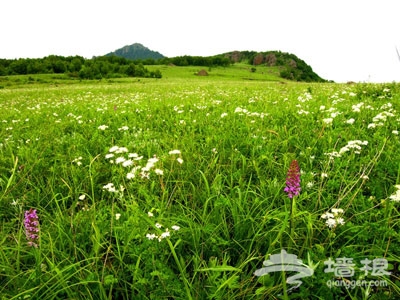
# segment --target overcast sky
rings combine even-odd
[[[400,81],[400,60],[396,52],[396,47],[400,50],[400,0],[248,0],[244,1],[206,0],[108,0],[0,0],[0,58],[37,58],[52,54],[65,56],[78,55],[89,58],[105,54],[127,45],[139,43],[168,57],[184,55],[208,56],[236,50],[252,50],[259,51],[278,50],[295,54],[309,64],[317,74],[324,78],[338,82],[354,81],[361,82],[385,82]]]

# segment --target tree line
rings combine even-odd
[[[121,57],[113,56],[101,56],[90,59],[86,59],[80,56],[70,56],[66,57],[53,55],[42,58],[0,59],[0,76],[34,74],[57,74],[64,73],[71,77],[83,79],[98,79],[105,78],[128,77],[138,77],[161,78],[163,74],[158,70],[150,71],[141,63],[135,62]]]
[[[132,60],[115,55],[94,57],[91,59],[86,59],[80,56],[69,56],[67,57],[52,55],[43,58],[33,59],[29,58],[23,59],[0,59],[0,76],[32,74],[41,74],[64,73],[72,77],[83,79],[94,79],[124,77],[139,77],[162,78],[160,70],[150,71],[143,66],[148,65],[202,66],[211,67],[221,66],[226,67],[238,62],[246,62],[251,65],[256,66],[263,64],[271,67],[275,66],[279,68],[281,77],[290,80],[312,82],[322,82],[326,81],[317,75],[310,66],[293,54],[277,51],[260,52],[252,51],[236,51],[207,57],[197,56],[180,56],[169,58]]]

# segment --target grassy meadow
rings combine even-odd
[[[332,84],[296,83],[280,80],[273,70],[258,68],[254,73],[240,65],[235,68],[206,69],[210,76],[195,76],[196,67],[160,67],[163,79],[118,79],[82,82],[61,77],[41,76],[0,78],[0,221],[0,299],[400,299],[400,139],[400,84]],[[296,256],[314,275],[301,278],[301,284],[295,288],[288,278],[296,272],[272,272],[258,277],[254,272],[268,265],[262,263],[283,250]],[[291,199],[286,192],[288,171],[294,160],[300,167],[301,191]],[[330,269],[327,263],[333,260],[336,264]]]

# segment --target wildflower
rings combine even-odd
[[[78,166],[82,165],[82,161],[81,163],[82,157],[81,156],[77,158],[75,158],[72,162],[72,163],[76,163]]]
[[[177,162],[180,164],[184,163],[183,162],[183,159],[181,158],[177,158]]]
[[[350,119],[346,121],[346,123],[351,125],[352,124],[356,121],[355,120],[354,118],[350,118]]]
[[[389,199],[396,202],[400,202],[400,185],[395,185],[396,189],[398,190],[390,196]]]
[[[115,150],[115,153],[119,153],[117,154],[123,153],[127,153],[128,151],[129,150],[125,147],[117,147],[119,148]]]
[[[156,169],[154,170],[157,175],[163,175],[163,170],[159,169]]]
[[[332,207],[331,212],[327,212],[321,215],[322,220],[323,219],[326,219],[325,224],[330,228],[334,228],[338,225],[344,225],[345,223],[344,219],[340,216],[344,213],[344,210],[340,208],[333,208]]]
[[[169,151],[170,156],[171,155],[176,154],[181,154],[181,151],[179,150],[173,150]]]
[[[119,220],[121,216],[121,214],[120,213],[116,213],[115,216],[116,220]]]
[[[127,126],[121,126],[123,127],[117,129],[120,131],[125,131],[129,130],[129,127]]]
[[[25,231],[26,237],[28,241],[28,245],[37,248],[38,246],[37,242],[39,237],[38,235],[39,229],[39,225],[38,218],[36,210],[35,210],[31,208],[29,211],[25,211],[25,217],[24,221]]]
[[[311,181],[307,183],[306,187],[309,189],[310,189],[314,186],[314,182]]]
[[[286,186],[284,190],[288,195],[289,198],[293,198],[293,197],[298,195],[301,190],[300,183],[300,169],[297,160],[293,160],[290,165],[288,170],[286,182]]]
[[[335,219],[328,218],[326,222],[326,224],[329,228],[333,228],[336,227],[336,223]]]
[[[170,233],[167,227],[166,230],[166,231],[161,234],[158,239],[160,241],[164,238],[169,237],[170,235]]]
[[[108,191],[111,192],[116,192],[116,191],[115,187],[113,183],[108,183],[108,184],[103,186],[103,189]]]
[[[84,200],[86,196],[87,195],[82,194],[84,195],[79,196],[78,200],[79,199],[80,200]]]
[[[129,153],[128,156],[130,158],[132,158],[137,161],[142,159],[143,157],[144,156],[140,156],[136,153]]]
[[[154,225],[158,228],[161,228],[163,226],[161,224],[157,223]]]
[[[133,161],[131,160],[125,160],[122,164],[123,168],[124,167],[132,166],[133,165]]]
[[[153,217],[155,215],[153,213],[149,211],[148,214],[149,217]]]
[[[118,150],[119,148],[119,146],[114,146],[110,148],[109,151],[110,152],[114,152]]]
[[[181,228],[179,226],[175,225],[174,224],[171,228],[176,231],[177,231]]]
[[[157,237],[154,233],[152,234],[146,234],[146,238],[149,238],[147,239],[152,240]]]
[[[115,161],[116,164],[119,164],[124,162],[127,160],[123,157],[118,157]]]
[[[328,125],[332,124],[333,120],[333,118],[325,118],[324,117],[323,122]]]
[[[129,172],[128,174],[127,172],[126,178],[129,180],[134,178],[135,176],[135,174],[131,172]]]
[[[227,113],[222,113],[220,117],[223,118],[227,116],[229,114]]]
[[[368,180],[370,178],[366,175],[362,175],[360,178],[364,180]]]
[[[399,133],[399,131],[398,130],[394,130],[391,132],[395,135],[398,135]]]
[[[100,130],[104,130],[103,131],[107,129],[109,127],[106,125],[101,125],[97,128]]]
[[[328,174],[326,173],[321,173],[321,177],[323,178],[327,178],[328,176]]]

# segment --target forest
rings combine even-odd
[[[91,59],[86,59],[80,56],[70,56],[66,57],[53,55],[42,58],[33,58],[7,59],[0,59],[0,76],[35,74],[59,74],[64,73],[71,77],[82,79],[98,79],[107,78],[130,77],[162,78],[160,70],[150,71],[141,63],[135,62],[122,57],[112,56],[106,56],[94,57]]]

